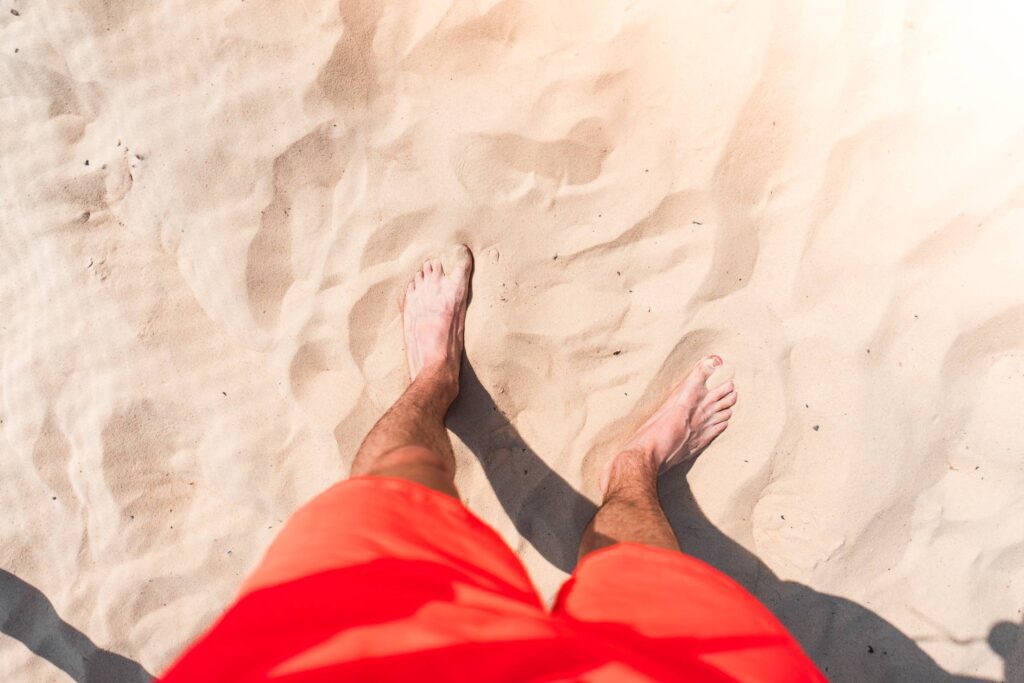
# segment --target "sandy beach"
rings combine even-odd
[[[580,534],[595,508],[599,468],[701,355],[718,353],[742,395],[728,431],[697,461],[662,477],[662,501],[685,550],[734,577],[773,609],[829,678],[838,681],[1024,681],[1024,166],[1024,10],[1014,3],[789,2],[441,2],[4,0],[0,7],[0,586],[0,679],[7,681],[143,681],[158,674],[217,617],[293,509],[346,474],[362,437],[407,383],[398,300],[422,260],[462,241],[476,253],[462,393],[451,414],[463,501],[510,542],[549,599],[573,566]]]

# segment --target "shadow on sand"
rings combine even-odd
[[[840,682],[891,681],[933,683],[964,683],[990,680],[951,674],[940,667],[916,642],[874,612],[845,598],[818,592],[802,584],[781,580],[758,558],[716,528],[701,511],[686,480],[690,465],[682,465],[666,474],[660,483],[661,501],[685,552],[719,569],[753,593],[785,624],[828,678]],[[502,414],[468,363],[463,363],[460,396],[449,415],[448,425],[478,458],[500,502],[521,535],[550,562],[567,573],[573,570],[582,533],[597,507],[543,462]],[[1006,659],[1006,681],[1024,680],[1010,677],[1024,675],[1008,653],[1024,646],[1020,635],[1023,627],[1000,621],[988,636],[994,650]]]
[[[525,442],[514,427],[501,413],[487,390],[483,387],[471,365],[464,361],[460,373],[460,393],[448,416],[447,425],[467,446],[479,460],[502,506],[523,538],[527,539],[549,562],[568,573],[575,567],[582,532],[596,511],[595,505],[549,467]]]
[[[98,647],[85,635],[61,619],[52,604],[42,592],[11,573],[0,569],[0,631],[20,641],[36,655],[45,659],[64,672],[78,683],[142,683],[151,681],[153,677],[137,662]]]
[[[662,503],[685,551],[732,577],[765,603],[796,637],[816,663],[833,681],[908,681],[934,683],[967,683],[987,680],[948,674],[909,637],[878,615],[853,601],[813,590],[801,584],[780,579],[754,555],[717,529],[703,514],[687,483],[688,464],[666,473],[660,484]],[[568,573],[574,569],[581,534],[596,511],[595,505],[545,464],[504,417],[469,365],[463,364],[461,394],[449,416],[449,426],[479,459],[498,499],[521,535],[554,565]],[[7,571],[0,570],[0,631],[12,637],[80,683],[144,683],[153,678],[139,663],[98,647],[88,637],[61,619],[50,601],[39,590]],[[1005,681],[1024,681],[1024,625],[999,621],[988,634],[989,646],[1006,660]]]

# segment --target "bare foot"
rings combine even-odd
[[[602,492],[606,491],[613,466],[621,458],[646,458],[659,474],[676,464],[696,457],[726,428],[738,395],[731,380],[709,391],[704,384],[722,361],[720,357],[713,355],[701,359],[682,382],[674,390],[658,410],[646,421],[623,447],[620,453],[608,463],[601,476],[600,485]]]
[[[407,287],[402,307],[404,333],[410,377],[414,380],[423,372],[440,373],[443,379],[454,380],[457,389],[458,376],[464,341],[464,326],[473,261],[472,252],[464,245],[459,245],[444,256],[444,266],[441,259],[435,258],[426,260]]]

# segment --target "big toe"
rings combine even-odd
[[[712,374],[723,364],[721,357],[714,355],[708,355],[701,359],[696,365],[688,379],[696,386],[703,387]]]
[[[710,355],[701,359],[682,382],[678,386],[674,393],[675,402],[679,404],[688,404],[701,400],[707,392],[706,383],[708,379],[722,363],[722,359],[716,355]]]
[[[454,277],[468,280],[473,268],[473,255],[469,248],[463,244],[458,244],[450,249],[445,259],[444,272]]]

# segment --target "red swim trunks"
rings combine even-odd
[[[617,545],[589,554],[562,588],[552,610],[546,610],[519,560],[502,539],[455,499],[405,480],[363,477],[337,484],[294,513],[230,608],[163,676],[166,683],[232,682],[273,680],[291,682],[460,680],[513,681],[825,681],[783,626],[750,594],[715,569],[687,555],[631,544]]]

